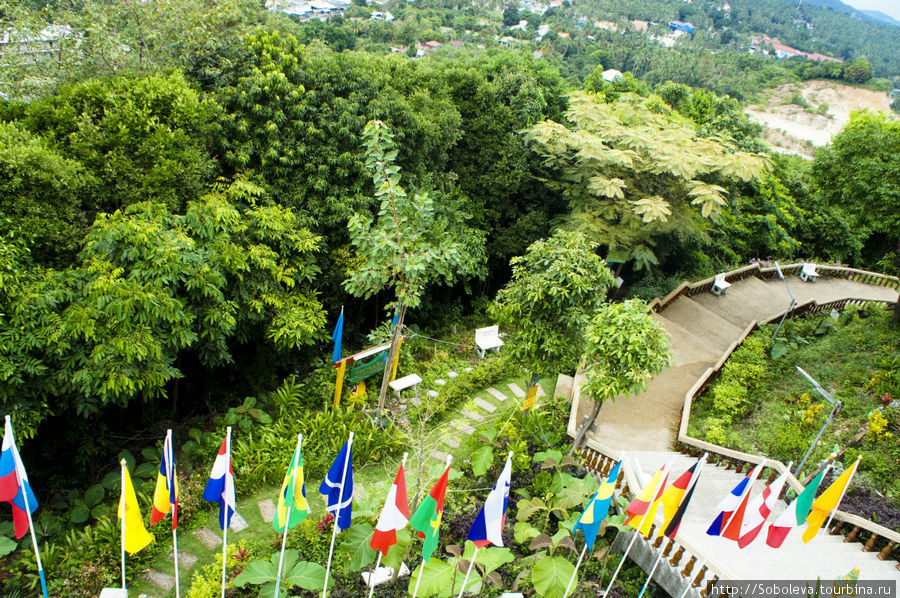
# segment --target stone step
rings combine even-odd
[[[657,313],[652,316],[662,324],[670,338],[670,347],[673,357],[673,366],[678,366],[701,362],[712,365],[721,357],[721,353],[706,344],[687,329]]]
[[[207,548],[211,550],[222,544],[222,540],[221,533],[214,532],[207,527],[196,529],[193,533]]]
[[[474,434],[475,428],[468,424],[457,420],[455,420],[450,424],[463,433],[470,435]]]
[[[525,395],[525,391],[515,383],[508,383],[508,387],[515,397],[519,398],[523,398]]]
[[[234,512],[229,527],[235,532],[240,532],[248,528],[250,526],[246,521],[238,512]]]
[[[444,443],[452,448],[459,448],[460,444],[458,440],[452,436],[446,436],[442,439]]]
[[[175,580],[174,576],[152,569],[143,574],[143,579],[162,589],[165,593],[173,589],[175,584]]]
[[[475,405],[489,413],[494,413],[498,408],[493,404],[481,398],[477,397],[474,400]]]
[[[488,387],[487,392],[493,397],[502,402],[508,400],[509,397],[498,389],[492,387]]]
[[[196,564],[198,557],[184,550],[178,550],[178,560],[179,568],[184,569],[191,569]],[[174,563],[174,551],[170,551],[167,558]]]
[[[257,504],[264,522],[270,523],[274,520],[276,513],[276,506],[272,499],[259,500]]]
[[[447,454],[439,450],[435,449],[430,452],[430,456],[434,459],[441,461],[445,461],[447,457]]]
[[[702,343],[715,349],[720,354],[732,344],[743,332],[743,328],[739,327],[718,315],[713,311],[686,297],[682,297],[668,306],[662,313],[665,318],[690,331],[694,337],[701,339]]]
[[[484,420],[485,417],[470,410],[464,409],[460,413],[464,416],[470,420],[477,421],[475,422],[480,422]]]

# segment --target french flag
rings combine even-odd
[[[32,513],[37,509],[38,504],[29,484],[25,469],[15,445],[10,416],[8,414],[5,419],[5,427],[0,458],[0,502],[7,502],[11,503],[16,539],[21,538],[27,533],[29,525],[28,511]]]
[[[470,531],[467,538],[480,548],[490,545],[503,546],[502,532],[505,521],[511,482],[511,460],[512,454],[510,453],[503,469],[495,485],[489,494]]]
[[[745,476],[719,503],[716,508],[720,512],[707,531],[707,534],[713,536],[722,536],[726,530],[726,526],[732,530],[732,520],[736,521],[738,531],[743,517],[743,511],[746,507],[745,500],[748,496],[753,484],[760,474],[763,468],[763,462]]]
[[[203,493],[203,499],[209,502],[217,502],[220,508],[219,519],[220,527],[223,531],[229,526],[236,507],[234,479],[230,456],[230,428],[216,457],[208,482]]]

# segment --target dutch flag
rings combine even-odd
[[[230,443],[230,430],[218,451],[207,485],[203,493],[203,499],[209,502],[217,502],[220,508],[219,519],[220,528],[224,530],[230,525],[231,519],[236,510],[236,506],[233,471],[231,466]]]

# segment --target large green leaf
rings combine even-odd
[[[519,521],[514,526],[514,538],[517,543],[522,544],[539,535],[540,535],[540,530],[525,521]]]
[[[268,561],[259,560],[253,561],[244,566],[243,571],[234,578],[234,585],[238,587],[242,587],[247,584],[259,585],[271,581],[275,580],[277,573],[278,560],[281,554],[277,553],[272,556],[272,560]],[[285,551],[285,558],[287,561],[288,552],[292,552],[295,560],[297,557],[297,552],[293,550],[291,551]]]
[[[485,474],[492,464],[494,457],[492,447],[487,445],[481,447],[472,454],[471,461],[473,474],[477,476],[481,476]]]
[[[537,561],[532,571],[532,582],[538,595],[545,598],[563,598],[566,587],[574,571],[574,565],[564,558],[547,556]]]
[[[339,551],[348,557],[350,562],[349,567],[351,571],[358,571],[372,564],[376,558],[377,551],[369,546],[369,542],[373,534],[373,529],[369,526],[363,523],[354,523],[345,535],[345,539],[340,546]]]
[[[422,575],[422,580],[419,584],[418,596],[423,597],[434,596],[445,597],[449,596],[452,585],[455,566],[436,558],[431,558],[427,563],[423,563],[410,575],[409,590],[410,596],[417,585],[419,575]]]
[[[497,569],[507,563],[513,562],[515,558],[510,549],[506,547],[488,547],[479,551],[476,562],[483,567],[483,572],[486,575]]]
[[[4,556],[9,554],[15,550],[18,544],[13,540],[5,536],[0,536],[0,557]]]
[[[324,587],[325,579],[325,567],[317,563],[302,561],[293,565],[285,574],[284,580],[286,584],[292,587],[296,586],[309,591],[320,591]],[[333,579],[328,582],[333,583]]]

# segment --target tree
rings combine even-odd
[[[490,314],[507,333],[505,349],[513,359],[534,374],[544,377],[552,376],[562,372],[574,372],[586,348],[585,331],[591,319],[604,303],[607,289],[614,284],[613,277],[604,260],[594,253],[595,245],[579,232],[556,231],[550,238],[534,242],[524,255],[510,260],[513,272],[511,281],[498,292],[494,302],[489,309]]]
[[[376,221],[361,213],[354,214],[347,223],[352,244],[361,263],[349,274],[343,286],[353,295],[368,298],[385,288],[392,289],[400,303],[398,323],[394,328],[389,355],[386,362],[378,402],[379,415],[383,407],[391,372],[407,309],[419,307],[425,288],[431,283],[441,281],[450,284],[459,277],[480,274],[484,259],[484,235],[464,225],[465,215],[452,208],[456,206],[436,203],[428,192],[422,191],[408,195],[401,185],[400,169],[395,163],[398,151],[386,124],[380,121],[370,121],[363,130],[363,137],[366,148],[366,167],[374,180],[379,208]]]
[[[768,166],[765,156],[740,151],[724,140],[699,137],[693,125],[668,111],[657,97],[655,102],[626,94],[613,104],[598,102],[595,97],[582,93],[574,93],[566,116],[573,128],[551,121],[542,121],[527,132],[548,167],[559,169],[560,174],[556,184],[572,207],[564,226],[582,232],[607,248],[609,261],[634,261],[637,267],[648,269],[659,261],[653,250],[657,238],[675,236],[684,239],[702,237],[702,225],[698,217],[708,218],[725,206],[726,189],[719,185],[731,179],[746,181],[755,179]]]
[[[859,58],[843,68],[843,76],[846,81],[857,84],[864,83],[872,78],[872,67],[870,63],[863,58]]]
[[[511,3],[506,5],[503,12],[503,26],[509,27],[518,24],[520,19],[519,10],[516,4]]]

